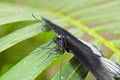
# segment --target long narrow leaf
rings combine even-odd
[[[4,37],[0,38],[0,52],[1,52],[6,49],[24,40],[34,36],[44,31],[42,31],[43,26],[42,28],[43,24],[39,23],[34,23],[36,24],[29,25],[24,28],[21,29],[13,32]]]
[[[50,49],[44,50],[46,46],[50,48],[52,48],[55,46],[53,45],[48,46],[49,43],[46,44],[42,46],[41,46],[37,49],[27,56],[12,68],[0,78],[2,80],[32,80],[36,78],[51,62],[52,64],[52,61],[60,55],[59,53],[61,52],[57,51],[56,53],[55,49]]]

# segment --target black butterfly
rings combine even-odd
[[[57,37],[55,38],[55,42],[58,48],[64,52],[64,51],[71,52],[74,54],[75,58],[81,61],[82,61],[83,65],[84,63],[85,65],[94,75],[97,79],[98,80],[116,80],[113,78],[117,78],[120,77],[120,65],[110,60],[109,60],[103,56],[101,52],[94,46],[85,42],[86,41],[80,40],[79,40],[76,38],[71,34],[62,28],[57,25],[56,25],[50,21],[44,18],[42,18],[43,20],[49,27],[50,28],[56,32],[57,33]]]

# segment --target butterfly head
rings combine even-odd
[[[57,48],[63,51],[63,52],[68,51],[66,52],[70,52],[70,50],[68,46],[68,41],[66,36],[62,34],[57,34],[57,37],[55,39],[55,43],[57,44]]]

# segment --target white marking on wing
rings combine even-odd
[[[105,68],[111,72],[114,76],[115,77],[120,77],[120,65],[106,58],[102,57],[100,59],[103,66],[105,66]]]
[[[99,50],[94,46],[82,40],[79,40],[82,42],[92,50],[94,54],[101,56],[103,56]]]

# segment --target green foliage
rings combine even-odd
[[[110,59],[111,59],[119,63],[120,63],[120,40],[118,39],[120,32],[120,17],[119,19],[120,13],[120,1],[118,0],[91,0],[93,1],[87,0],[62,0],[64,1],[58,0],[51,0],[53,1],[47,0],[14,0],[16,1],[4,0],[7,2],[1,1],[0,6],[0,37],[1,35],[0,42],[0,59],[1,63],[0,72],[1,75],[0,80],[34,80],[34,79],[38,80],[49,79],[48,77],[54,76],[50,79],[55,80],[59,80],[60,75],[60,73],[63,80],[82,80],[86,79],[87,74],[88,70],[82,66],[83,65],[74,58],[75,57],[72,58],[70,57],[72,56],[66,57],[71,54],[69,54],[63,58],[70,58],[62,67],[61,72],[60,71],[56,72],[56,75],[52,75],[47,77],[45,77],[45,75],[50,68],[53,67],[57,68],[56,66],[58,62],[59,56],[60,56],[62,52],[61,52],[55,48],[55,44],[48,45],[55,35],[56,34],[52,31],[47,31],[47,30],[44,24],[41,20],[41,16],[46,18],[50,20],[71,32],[74,35],[78,38],[83,37],[88,40],[88,36],[89,35],[93,38],[89,41],[100,49],[102,49],[102,45],[104,45],[111,51],[112,55]],[[32,13],[33,14],[40,20],[39,22],[32,17]],[[108,53],[105,49],[102,54],[106,54]],[[88,35],[84,35],[86,32]],[[49,75],[53,73],[48,73]],[[8,2],[10,3],[5,3]]]

